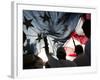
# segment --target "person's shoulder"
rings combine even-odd
[[[77,61],[78,60],[83,59],[87,56],[83,55],[79,55],[81,56],[77,56],[73,61]]]
[[[76,64],[80,64],[84,63],[88,61],[88,56],[87,55],[83,55],[81,56],[80,56],[73,60]]]
[[[67,64],[68,62],[71,63],[75,63],[73,61],[67,60],[66,59]]]
[[[66,60],[66,62],[65,60],[66,64],[73,65],[71,66],[76,66],[76,63],[74,61]]]

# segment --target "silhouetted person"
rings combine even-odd
[[[34,54],[33,61],[33,68],[37,69],[38,68],[43,68],[43,64],[44,64],[43,60],[39,57],[35,55]]]
[[[35,55],[34,56],[31,52],[31,54],[24,54],[23,57],[23,69],[36,69],[43,68],[43,60],[39,57]]]
[[[89,67],[91,64],[91,15],[89,14],[87,15],[90,15],[90,19],[86,20],[85,21],[82,27],[83,30],[85,34],[88,38],[89,39],[86,44],[85,47],[85,55],[89,56],[88,57],[89,64],[88,62]]]
[[[68,60],[66,60],[66,55],[65,51],[63,47],[59,47],[57,50],[57,55],[56,55],[58,59],[58,60],[52,57],[53,56],[48,56],[48,61],[46,65],[49,67],[53,68],[62,67],[73,67],[77,65],[73,62]]]
[[[76,48],[75,51],[77,55],[76,59],[74,59],[74,61],[77,65],[78,66],[88,66],[89,62],[89,60],[88,56],[84,54],[83,49],[81,45],[78,45],[74,48]]]
[[[75,48],[75,52],[77,55],[76,59],[74,59],[74,61],[77,65],[78,66],[87,66],[88,60],[87,62],[88,58],[88,57],[84,55],[83,51],[83,47],[80,45],[76,45]]]
[[[61,65],[60,67],[72,67],[77,65],[73,62],[69,60],[66,60],[66,51],[65,53],[64,47],[59,47],[57,50],[57,56],[58,60]]]
[[[78,66],[90,66],[91,64],[91,48],[90,50],[91,46],[91,40],[90,42],[91,34],[91,20],[90,19],[92,18],[85,20],[84,24],[83,24],[82,28],[85,34],[88,38],[89,39],[85,46],[85,49],[84,54],[76,58],[74,61]],[[76,52],[77,54],[77,51]]]

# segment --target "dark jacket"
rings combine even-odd
[[[76,66],[76,63],[73,62],[68,60],[58,60],[51,56],[48,56],[48,62],[46,64],[47,67],[51,68],[64,67],[72,67]]]

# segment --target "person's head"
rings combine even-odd
[[[63,47],[59,47],[57,50],[57,57],[60,61],[62,59],[65,60],[66,58],[66,53]]]
[[[83,47],[80,45],[76,45],[75,48],[75,52],[78,56],[79,55],[83,54]]]

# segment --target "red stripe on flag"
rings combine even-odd
[[[86,44],[88,40],[88,38],[84,35],[79,35],[75,32],[74,31],[71,35],[71,37],[72,37],[77,40],[82,44]]]

